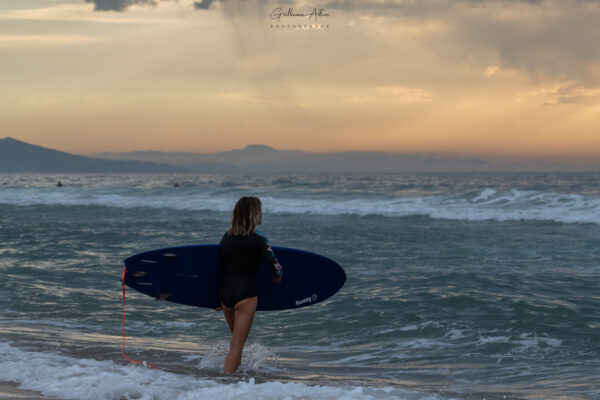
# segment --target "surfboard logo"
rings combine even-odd
[[[318,297],[317,294],[313,294],[312,296],[301,300],[296,300],[295,303],[298,306],[307,303],[311,303],[316,301]]]

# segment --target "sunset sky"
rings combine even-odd
[[[339,0],[319,2],[203,0],[0,0],[0,135],[79,154],[109,151],[155,150],[209,152],[239,148],[258,143],[278,148],[319,152],[354,150],[367,150],[489,156],[592,158],[600,156],[600,2],[589,0],[408,0],[386,1]],[[277,7],[307,14],[317,7],[329,15],[317,19],[324,27],[276,28],[270,14]],[[280,24],[309,24],[308,16],[281,16]]]

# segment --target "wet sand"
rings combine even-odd
[[[0,382],[0,400],[30,400],[49,399],[41,395],[41,393],[32,391],[17,389],[18,386],[19,385],[11,382]]]

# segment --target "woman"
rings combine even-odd
[[[224,373],[230,374],[236,371],[241,362],[243,348],[255,315],[257,304],[257,287],[256,276],[261,257],[265,258],[268,265],[272,268],[275,283],[281,282],[283,273],[282,269],[273,252],[266,236],[260,232],[256,231],[256,226],[262,223],[262,212],[260,200],[256,197],[242,197],[236,204],[233,211],[231,226],[221,240],[221,254],[223,270],[223,278],[220,289],[220,296],[221,306],[232,335],[229,352],[224,365]]]

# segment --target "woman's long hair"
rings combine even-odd
[[[261,224],[262,220],[262,208],[260,199],[256,197],[242,197],[237,202],[234,208],[231,225],[228,231],[230,234],[240,236],[247,236],[254,231],[257,225]]]

